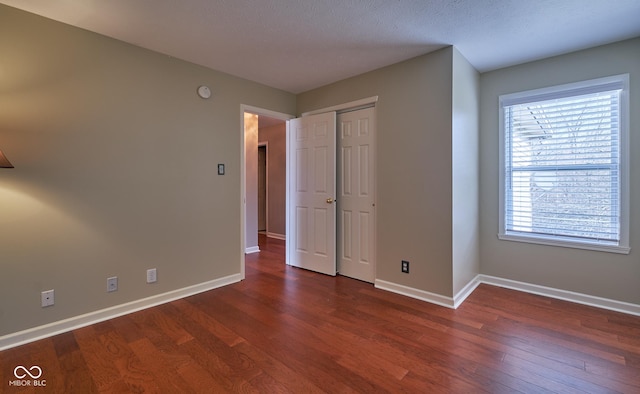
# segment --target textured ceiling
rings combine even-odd
[[[640,0],[273,0],[267,1],[241,0],[0,0],[5,4],[198,64],[294,93],[301,92],[426,53],[453,44],[481,72],[633,37],[640,36]]]

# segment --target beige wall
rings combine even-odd
[[[238,273],[241,259],[240,205],[240,105],[245,104],[286,113],[294,113],[296,96],[0,5],[0,146],[17,168],[0,172],[0,336],[9,333]],[[40,308],[40,291],[56,289],[56,306]],[[114,293],[106,293],[106,277],[118,275],[120,289]],[[212,99],[202,100],[195,93],[201,83],[212,87]],[[145,283],[145,269],[158,268],[158,282],[152,286]],[[226,163],[226,176],[216,175],[216,163]]]
[[[480,172],[481,207],[480,212],[481,234],[481,272],[484,274],[621,301],[640,304],[640,266],[638,255],[640,244],[640,216],[637,209],[640,199],[640,156],[640,116],[638,110],[640,106],[640,38],[626,41],[486,73],[481,75]],[[630,73],[630,182],[631,204],[630,221],[630,239],[631,253],[627,255],[521,243],[498,240],[498,158],[498,95],[614,75]]]
[[[474,279],[480,271],[479,236],[479,166],[479,81],[480,75],[462,55],[458,50],[453,48],[453,98],[452,102],[453,112],[452,137],[452,196],[453,200],[452,221],[453,225],[452,242],[453,295],[455,295]]]
[[[286,232],[286,143],[286,122],[281,124],[259,129],[259,142],[268,142],[267,154],[268,158],[268,206],[267,233],[270,235],[281,236],[285,236]]]
[[[376,106],[377,124],[377,251],[377,279],[447,296],[452,296],[452,76],[453,48],[449,47],[435,52],[298,95],[298,112],[300,113],[377,95],[379,100]],[[410,260],[411,274],[401,274],[401,260]]]

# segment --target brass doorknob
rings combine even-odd
[[[331,198],[327,198],[326,201],[328,204],[332,204],[335,200],[334,199],[330,197]]]

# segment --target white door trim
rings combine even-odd
[[[330,112],[334,111],[338,113],[345,110],[355,110],[366,107],[375,105],[378,100],[378,95],[369,97],[353,101],[329,107],[306,112],[302,113],[302,117],[326,112]]]
[[[240,189],[240,210],[241,214],[240,231],[240,254],[241,258],[240,265],[240,280],[245,280],[245,262],[246,236],[245,232],[246,222],[246,192],[245,137],[244,113],[247,112],[254,114],[265,116],[286,121],[296,116],[288,114],[244,104],[240,104],[240,172],[241,176]]]

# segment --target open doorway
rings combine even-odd
[[[259,115],[252,114],[245,118],[247,127],[245,140],[246,148],[246,219],[246,242],[245,253],[259,252],[258,233],[262,232],[268,237],[280,239],[285,239],[286,231],[286,122],[282,120]],[[257,126],[253,123],[257,120]]]
[[[286,120],[293,119],[292,115],[275,112],[259,108],[241,105],[241,117],[243,133],[241,133],[242,152],[241,165],[242,180],[241,184],[242,202],[242,251],[241,274],[244,279],[244,255],[259,252],[258,237],[259,230],[263,230],[266,237],[285,240],[286,234]],[[259,149],[264,149],[264,170],[259,168]],[[259,172],[264,171],[264,185],[259,184]],[[263,199],[259,199],[259,191],[262,187],[265,192]],[[265,217],[260,217],[262,210]]]
[[[326,203],[341,207],[340,218],[345,219],[331,226],[335,234],[326,238],[338,241],[340,253],[334,253],[337,261],[340,254],[338,271],[343,275],[370,282],[375,280],[375,136],[375,114],[373,109],[377,100],[377,96],[367,98],[303,114],[303,118],[316,114],[332,112],[334,116],[332,123],[336,127],[335,113],[341,115],[340,133],[331,132],[340,135],[338,145],[330,150],[338,153],[341,158],[338,162],[340,182],[353,187],[347,190],[342,184],[339,197],[325,196]],[[300,208],[296,205],[291,206],[291,201],[299,201],[298,196],[287,202],[292,190],[298,190],[295,179],[305,180],[312,179],[311,172],[298,176],[291,166],[299,161],[299,151],[292,147],[306,132],[288,130],[299,121],[288,122],[293,116],[242,105],[241,110],[243,130],[245,125],[244,118],[255,116],[255,124],[261,120],[278,122],[284,125],[284,150],[278,155],[274,154],[270,141],[266,153],[268,165],[272,168],[274,157],[283,160],[285,169],[285,194],[275,199],[284,205],[284,215],[277,215],[284,220],[281,233],[273,231],[271,205],[273,198],[269,196],[269,205],[267,209],[266,232],[272,237],[286,239],[288,246],[286,256],[287,264],[293,265],[291,245],[296,245],[298,230],[307,225],[299,220],[301,216],[290,211]],[[249,241],[255,236],[255,245],[258,252],[258,182],[257,178],[258,166],[258,130],[255,131],[255,139],[245,131],[242,135],[242,192],[242,246],[241,275],[244,280],[245,270],[244,259],[245,253],[250,253]],[[348,135],[352,132],[359,137],[366,137],[367,141],[349,141]],[[350,263],[364,270],[352,272],[347,268]],[[357,203],[348,200],[352,193],[358,194]],[[292,156],[289,165],[287,170],[287,156]],[[271,178],[269,174],[268,187],[271,191]],[[255,180],[251,179],[253,167],[255,171]],[[346,174],[357,175],[357,178],[347,177]],[[255,145],[245,142],[255,140]],[[306,171],[312,167],[303,165]],[[352,114],[355,119],[348,119]],[[368,113],[364,109],[372,109]],[[359,251],[357,255],[351,251]],[[353,203],[350,209],[348,203]],[[292,151],[287,153],[288,147]]]

